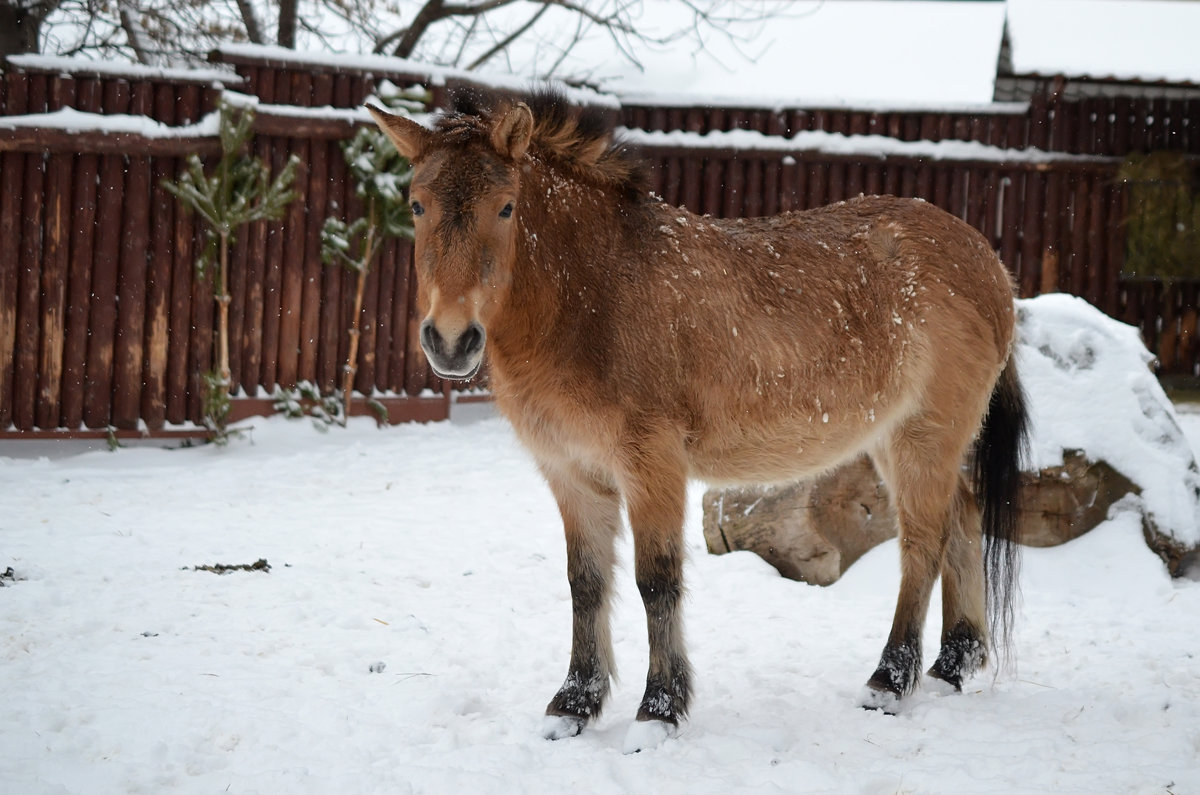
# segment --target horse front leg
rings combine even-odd
[[[620,528],[620,497],[615,487],[600,476],[573,469],[567,472],[545,471],[563,518],[567,550],[567,571],[572,600],[572,649],[566,680],[547,706],[542,734],[550,740],[576,736],[589,721],[599,714],[608,695],[614,670],[609,618],[612,573],[615,561],[614,542]]]
[[[691,693],[691,671],[683,636],[681,605],[683,590],[683,524],[686,495],[686,480],[683,467],[669,460],[641,469],[638,480],[626,490],[630,522],[634,538],[635,578],[646,611],[649,647],[649,666],[645,691],[634,723],[626,737],[624,750],[628,753],[652,747],[676,733],[679,722],[686,717]]]

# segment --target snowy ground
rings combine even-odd
[[[622,739],[641,693],[646,655],[643,618],[625,548],[613,631],[623,675],[607,714],[581,737],[553,743],[540,738],[541,712],[566,671],[570,614],[563,545],[551,497],[501,420],[376,429],[366,420],[322,436],[305,423],[270,419],[227,450],[140,448],[66,455],[18,442],[0,446],[0,571],[14,569],[0,594],[0,791],[16,793],[207,793],[810,792],[1200,792],[1200,582],[1171,582],[1127,515],[1060,549],[1026,551],[1016,674],[975,679],[962,696],[916,695],[896,718],[855,708],[855,696],[876,662],[889,621],[898,582],[896,545],[879,547],[827,590],[787,581],[750,553],[711,557],[704,551],[696,491],[688,527],[688,631],[699,685],[692,718],[678,738],[651,752],[622,756]],[[195,565],[252,563],[267,558],[271,573],[194,571]],[[1200,412],[1183,416],[1194,445],[1200,442]],[[931,621],[925,647],[932,658],[937,627]]]

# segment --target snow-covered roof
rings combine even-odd
[[[884,103],[903,106],[956,104],[979,105],[991,102],[997,56],[1003,30],[1004,4],[997,2],[950,3],[873,0],[834,2],[802,0],[780,5],[780,11],[765,22],[743,22],[729,28],[727,36],[709,31],[703,52],[694,44],[638,48],[642,69],[617,58],[612,42],[597,36],[582,42],[565,60],[560,73],[585,78],[634,102],[650,95],[675,104],[702,103],[725,106],[862,105]],[[650,30],[678,25],[679,4],[647,2],[644,22]]]
[[[1180,0],[1006,0],[1014,72],[1200,83],[1200,2],[1184,2]]]

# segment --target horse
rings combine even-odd
[[[1009,274],[984,237],[966,222],[921,200],[876,195],[767,218],[716,219],[667,204],[648,191],[648,168],[618,139],[603,110],[573,107],[555,90],[538,89],[523,97],[462,91],[428,126],[369,106],[378,125],[413,168],[410,192],[422,348],[433,371],[443,379],[470,379],[487,359],[493,399],[535,461],[562,513],[572,610],[572,643],[566,678],[547,706],[542,734],[553,740],[576,735],[602,711],[614,671],[608,611],[622,504],[633,536],[636,584],[646,608],[649,656],[645,693],[625,739],[628,752],[674,737],[691,704],[692,676],[682,628],[685,493],[689,478],[720,484],[780,483],[818,475],[864,452],[874,461],[897,511],[902,573],[894,619],[876,669],[862,691],[861,706],[891,712],[918,685],[922,663],[921,634],[933,586],[940,573],[943,598],[941,647],[928,675],[956,689],[1010,642],[1017,563],[1016,491],[1027,413],[1014,361],[1014,288]]]

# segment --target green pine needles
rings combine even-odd
[[[206,175],[203,162],[195,153],[187,157],[187,167],[177,182],[163,181],[162,186],[180,200],[187,209],[200,215],[205,220],[205,245],[197,261],[197,278],[211,284],[218,312],[216,369],[202,376],[204,421],[212,441],[222,445],[228,441],[229,391],[231,385],[228,321],[229,303],[229,252],[239,228],[254,221],[279,219],[295,196],[291,189],[300,160],[293,155],[281,171],[272,178],[269,166],[247,152],[255,115],[251,107],[238,107],[224,99],[219,103],[219,136],[221,156],[210,173]]]
[[[1133,278],[1157,278],[1166,283],[1200,276],[1200,183],[1197,179],[1197,162],[1181,153],[1160,151],[1129,156],[1118,172],[1118,178],[1129,184],[1127,257],[1123,270],[1125,276]]]
[[[363,215],[349,222],[337,216],[329,217],[323,227],[321,239],[322,262],[343,267],[356,276],[356,289],[351,321],[349,350],[342,380],[343,424],[350,413],[350,400],[357,368],[363,297],[371,265],[385,240],[389,238],[413,239],[413,226],[407,196],[411,175],[410,163],[398,153],[381,131],[373,126],[359,128],[353,138],[343,143],[343,152],[349,172],[355,182],[355,191],[362,204]],[[406,112],[423,109],[428,99],[427,91],[419,87],[401,91],[389,84],[380,89],[380,101],[395,112]]]

